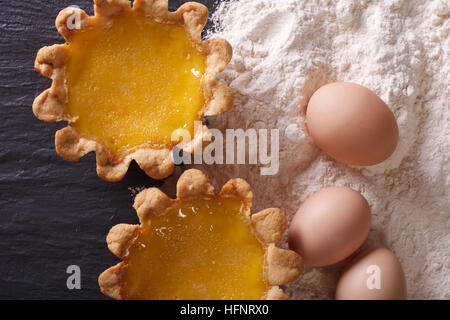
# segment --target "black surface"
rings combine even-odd
[[[44,123],[34,117],[31,107],[34,97],[50,86],[51,81],[34,71],[34,60],[37,52],[42,46],[64,42],[54,26],[54,21],[59,11],[70,5],[78,5],[89,14],[93,14],[93,0],[14,0],[9,1],[1,0],[0,21],[1,38],[0,43],[0,93],[1,97],[0,134],[0,299],[106,299],[99,291],[97,277],[101,272],[119,261],[106,248],[105,237],[110,228],[117,223],[137,223],[137,217],[132,207],[133,200],[129,187],[144,186],[159,186],[161,182],[150,179],[133,163],[125,178],[121,182],[112,183],[104,182],[95,173],[95,156],[92,152],[77,163],[64,162],[54,151],[54,134],[57,129],[64,127],[65,123]],[[81,267],[81,290],[68,290],[66,286],[66,268],[73,263]],[[175,10],[184,0],[169,1],[170,10]],[[214,0],[200,1],[212,10]]]

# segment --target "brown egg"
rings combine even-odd
[[[320,190],[307,199],[299,208],[290,225],[288,235],[290,248],[300,254],[307,265],[316,267],[334,264],[346,258],[358,249],[367,237],[371,223],[370,208],[365,198],[359,193],[347,187],[329,187]]]
[[[375,165],[387,159],[395,151],[398,141],[398,127],[394,115],[382,100],[372,91],[362,86],[356,84],[343,82],[337,82],[323,86],[314,93],[309,102],[306,113],[308,131],[317,146],[329,155],[337,160],[347,164],[363,166]]]
[[[370,247],[361,251],[349,264],[344,271],[338,283],[336,293],[336,299],[341,300],[394,300],[405,299],[406,295],[406,282],[402,268],[398,260],[394,254],[386,248],[376,247]]]

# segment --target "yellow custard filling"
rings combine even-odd
[[[201,79],[205,69],[205,57],[194,48],[188,39],[182,26],[160,23],[131,13],[120,18],[116,18],[106,25],[97,22],[94,27],[75,32],[71,41],[68,45],[71,53],[70,61],[66,70],[67,74],[68,101],[66,111],[74,121],[70,124],[84,136],[94,139],[109,148],[115,158],[119,158],[134,148],[143,145],[158,148],[173,146],[171,139],[172,132],[180,127],[190,130],[192,137],[195,120],[199,120],[204,101],[201,85]]]
[[[264,248],[255,237],[240,215],[243,205],[240,200],[228,198],[206,200],[199,200],[182,203],[168,209],[164,214],[151,216],[150,225],[144,225],[138,237],[130,248],[128,256],[124,261],[122,296],[126,299],[197,299],[249,299],[254,300],[261,299],[266,290],[263,274],[264,256]]]

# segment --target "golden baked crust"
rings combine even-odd
[[[40,94],[33,103],[33,111],[37,118],[47,122],[68,121],[69,125],[56,133],[55,140],[56,151],[65,160],[75,162],[90,151],[96,151],[97,173],[103,179],[109,181],[121,180],[126,173],[131,161],[135,160],[144,171],[152,178],[161,179],[170,175],[174,167],[172,149],[154,149],[147,147],[136,148],[118,161],[113,161],[113,156],[107,147],[82,135],[70,125],[72,119],[65,111],[68,95],[66,84],[66,67],[71,56],[66,44],[58,44],[40,49],[35,60],[35,68],[43,75],[53,80],[51,87]],[[205,104],[199,117],[219,114],[227,111],[232,108],[234,98],[230,88],[215,80],[216,73],[222,71],[231,59],[232,50],[228,42],[222,39],[212,39],[205,41],[201,41],[201,33],[208,17],[208,9],[199,3],[191,2],[185,3],[175,12],[168,12],[168,0],[135,0],[132,8],[129,0],[94,0],[95,8],[95,16],[91,17],[78,8],[69,7],[61,11],[56,20],[56,28],[69,44],[73,33],[70,27],[74,15],[80,18],[78,27],[82,30],[99,23],[105,23],[117,16],[132,12],[138,13],[159,22],[182,25],[188,38],[196,49],[205,56],[205,71],[201,83]],[[192,153],[197,145],[203,143],[203,137],[209,134],[208,128],[203,126],[201,134],[194,139],[180,143],[177,147]]]
[[[242,216],[249,226],[251,231],[263,246],[265,250],[265,260],[263,270],[263,277],[268,287],[262,299],[274,300],[290,298],[278,287],[297,278],[303,272],[303,263],[301,257],[292,251],[278,248],[274,245],[278,244],[287,226],[285,214],[280,210],[275,208],[267,209],[251,215],[252,192],[248,183],[241,179],[232,179],[225,184],[217,197],[229,197],[236,198],[242,201],[244,205]],[[120,224],[113,227],[107,237],[108,248],[112,253],[121,259],[127,258],[128,250],[132,245],[143,225],[151,224],[152,215],[157,214],[159,215],[177,202],[202,198],[214,198],[214,189],[207,178],[200,170],[191,169],[186,171],[181,175],[177,184],[177,199],[171,199],[157,188],[145,189],[136,196],[134,207],[137,212],[141,225],[134,225]],[[100,288],[104,294],[116,299],[122,299],[122,272],[125,261],[118,264],[108,269],[101,274],[98,279]]]

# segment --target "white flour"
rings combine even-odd
[[[230,42],[234,50],[233,61],[219,77],[234,90],[236,97],[235,108],[227,114],[210,119],[210,126],[218,128],[280,128],[280,172],[276,177],[261,176],[256,165],[242,165],[200,166],[218,187],[230,178],[242,177],[252,185],[254,193],[254,211],[273,206],[283,208],[290,220],[301,202],[317,190],[328,185],[346,185],[360,191],[371,204],[373,218],[368,243],[383,245],[393,250],[400,259],[406,274],[409,298],[450,299],[449,158],[450,42],[449,38],[450,14],[449,2],[444,0],[379,1],[349,0],[324,1],[276,0],[254,0],[222,4],[212,18],[218,29],[207,37],[223,37]],[[350,167],[333,160],[317,149],[305,132],[303,109],[312,93],[322,85],[337,80],[351,81],[372,89],[388,104],[397,118],[400,130],[399,147],[391,158],[378,166],[363,168]],[[294,299],[313,298],[333,298],[335,286],[345,261],[335,266],[315,269],[308,268],[302,277],[285,288]]]

